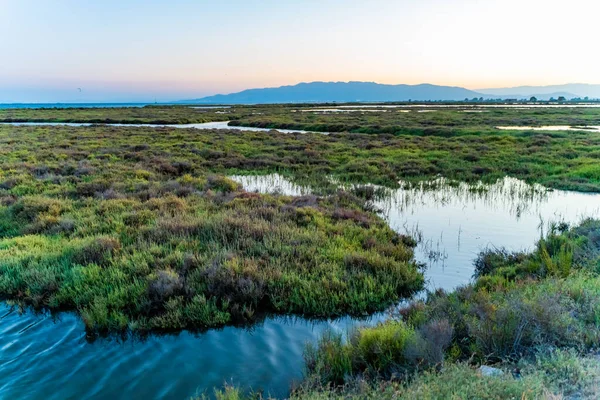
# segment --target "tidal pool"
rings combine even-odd
[[[344,333],[356,326],[374,324],[386,318],[386,313],[379,313],[364,320],[343,318],[332,321],[311,321],[300,318],[269,318],[249,329],[230,327],[199,334],[184,332],[177,335],[151,336],[143,340],[132,338],[125,340],[101,339],[91,342],[86,339],[83,322],[73,313],[62,313],[55,316],[26,313],[22,315],[5,304],[0,304],[0,398],[12,399],[121,398],[165,398],[186,399],[198,393],[207,392],[228,382],[283,397],[288,394],[292,382],[302,379],[303,367],[302,355],[306,342],[315,342],[323,330],[330,329]],[[489,246],[504,247],[513,250],[530,249],[552,221],[575,223],[588,216],[599,216],[600,195],[563,191],[549,191],[538,185],[528,185],[516,179],[507,178],[492,185],[471,185],[449,182],[442,179],[396,190],[383,189],[384,194],[375,204],[394,230],[415,236],[419,241],[415,258],[427,264],[426,274],[431,289],[440,287],[449,290],[470,281],[473,270],[472,263],[478,252]],[[279,175],[233,177],[251,191],[272,192],[294,195],[310,194],[311,189],[295,184]]]

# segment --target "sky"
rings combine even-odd
[[[600,54],[598,50],[600,2],[592,0],[261,0],[204,1],[200,0],[114,0],[92,1],[68,0],[0,0],[0,102],[170,101],[238,91],[249,88],[278,86],[313,81],[365,81],[393,84],[427,83],[467,87],[471,89],[528,85],[547,85],[579,82],[600,84]]]

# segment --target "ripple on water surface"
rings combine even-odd
[[[277,396],[287,396],[292,381],[302,379],[304,345],[309,341],[315,341],[321,332],[330,329],[344,333],[357,324],[371,324],[382,319],[384,315],[378,315],[364,321],[354,321],[348,318],[327,322],[312,322],[300,319],[284,318],[271,318],[251,329],[229,327],[200,334],[184,332],[177,335],[151,336],[144,340],[132,339],[121,341],[114,339],[99,339],[93,342],[86,341],[84,326],[79,317],[72,313],[62,313],[55,318],[48,315],[21,314],[2,303],[0,310],[0,399],[72,399],[89,398],[100,399],[163,398],[186,399],[198,393],[208,392],[229,382],[256,389],[262,389]]]

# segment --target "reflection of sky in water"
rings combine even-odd
[[[129,339],[124,341],[100,339],[92,343],[86,342],[84,324],[74,313],[62,313],[55,321],[50,315],[21,314],[0,302],[0,399],[38,399],[53,400],[89,398],[100,399],[188,399],[197,394],[212,394],[213,388],[229,383],[266,392],[281,398],[288,395],[293,381],[299,382],[303,375],[303,354],[307,342],[315,343],[324,331],[329,330],[345,334],[357,325],[374,324],[384,318],[383,313],[361,321],[346,317],[333,321],[314,322],[298,318],[270,318],[249,329],[230,327],[216,329],[197,335],[184,331],[177,335],[151,336],[144,340]]]
[[[426,272],[430,288],[443,288],[449,290],[468,282],[473,272],[473,262],[479,252],[487,247],[507,248],[514,251],[531,249],[550,222],[576,223],[585,217],[600,216],[600,195],[565,191],[549,191],[538,185],[529,185],[514,178],[506,178],[492,185],[449,185],[443,179],[407,189],[387,190],[385,198],[377,202],[383,216],[394,230],[414,236],[421,239],[415,255],[418,261],[426,263],[429,267]],[[233,177],[249,191],[276,192],[292,195],[308,194],[309,190],[293,183],[278,175],[262,176],[243,176]]]

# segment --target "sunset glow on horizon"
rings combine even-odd
[[[0,0],[0,102],[170,101],[238,91],[249,88],[280,86],[312,81],[369,81],[392,84],[411,84],[428,83],[473,89],[527,85],[549,85],[569,83],[600,83],[598,64],[600,57],[596,50],[598,3],[593,0],[572,0],[567,3],[556,0],[451,0],[345,1],[339,0],[309,1],[207,1],[109,0],[101,2],[22,0]]]

